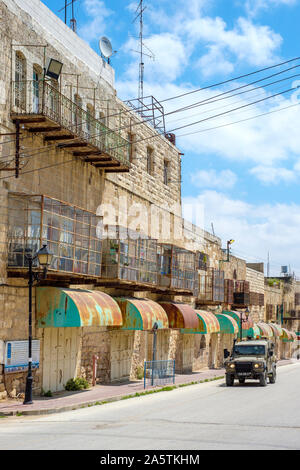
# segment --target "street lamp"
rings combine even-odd
[[[157,338],[158,323],[156,321],[153,326],[153,348],[152,365],[152,387],[154,383],[154,367],[156,359]]]
[[[28,260],[29,274],[29,327],[28,350],[28,372],[26,381],[25,396],[23,404],[25,405],[33,403],[32,398],[32,387],[33,383],[32,368],[32,290],[34,281],[39,281],[41,277],[39,272],[33,272],[33,261],[38,260],[40,266],[44,268],[43,277],[45,280],[47,275],[47,271],[52,262],[53,254],[48,251],[47,245],[43,245],[43,247],[34,255],[30,254],[26,254],[26,259]]]
[[[236,241],[232,239],[228,241],[227,242],[227,260],[229,263],[230,257],[230,246]]]

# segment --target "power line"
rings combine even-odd
[[[262,92],[258,94],[253,97],[257,97],[260,96],[265,93],[265,89],[261,87],[255,87],[255,88],[232,95],[221,99],[222,100],[234,97],[245,93],[249,93],[256,90],[260,89],[261,91]],[[271,83],[270,83],[263,86],[265,87],[279,83],[300,76],[300,74],[295,74],[295,75],[287,77],[287,78],[275,81]],[[229,104],[222,107],[215,108],[211,110],[206,111],[205,113],[213,111],[224,108],[225,107],[231,106],[240,102],[241,101],[237,101],[233,103],[229,103]],[[174,120],[168,122],[170,123],[171,122],[176,122],[187,119],[185,117]],[[193,117],[203,113],[195,113],[197,114],[190,115],[188,116]],[[216,100],[214,101],[218,101],[220,100]],[[212,103],[214,102],[213,100]],[[209,104],[211,103],[206,103]]]
[[[171,97],[160,101],[160,102],[164,102],[176,99],[195,93],[209,89],[219,86],[244,78],[248,77],[261,72],[275,68],[300,59],[300,57],[296,57],[287,61],[271,66],[246,74],[224,81],[205,87],[199,88],[195,90]]]
[[[255,119],[261,117],[271,114],[275,113],[292,108],[293,108],[300,105],[300,103],[299,103],[285,107],[272,111],[260,114],[253,116],[252,117],[237,121],[210,128],[202,129],[201,130],[190,133],[176,135],[179,137],[187,136],[209,131],[218,129],[241,123]]]
[[[266,77],[255,81],[245,85],[240,86],[231,90],[226,91],[206,99],[199,102],[193,103],[185,107],[179,108],[164,114],[166,116],[168,116],[179,112],[183,112],[196,107],[209,104],[236,96],[240,94],[248,93],[252,92],[255,88],[246,91],[221,98],[219,97],[226,95],[253,85],[261,82],[273,77],[287,72],[293,69],[300,67],[300,65],[297,65]],[[143,119],[133,124],[130,124],[113,130],[109,129],[106,131],[98,135],[108,135],[115,132],[130,128],[134,126],[141,125],[148,122],[152,120],[152,118],[147,119]],[[124,113],[132,112],[132,110],[120,110],[120,112],[109,115],[106,118],[108,119],[116,116],[120,117]],[[81,127],[86,121],[70,126],[73,128]],[[298,76],[298,74],[281,80],[284,81]],[[266,87],[281,81],[276,81],[263,86]],[[253,72],[249,75],[251,75],[259,72]],[[276,67],[276,65],[271,67],[272,68]],[[97,136],[95,133],[94,137]],[[298,59],[293,59],[290,61]],[[53,147],[56,145],[54,143]]]
[[[220,114],[203,119],[199,121],[184,125],[175,129],[172,129],[167,132],[172,132],[204,122],[221,116],[226,115],[232,112],[235,112],[241,109],[254,105],[284,94],[299,88],[298,85],[297,87],[289,89],[268,97],[238,107]],[[150,136],[140,139],[134,142],[134,144],[140,143],[140,142],[148,140],[155,138],[161,137],[162,136],[156,133]],[[54,146],[50,146],[45,149],[41,147],[42,152],[39,152],[36,154],[29,155],[28,158],[35,155],[46,152],[52,147],[56,147],[56,143],[52,145]],[[128,143],[121,145],[107,149],[107,151],[115,150],[124,147],[128,145]],[[64,149],[63,143],[59,148]],[[75,139],[72,139],[73,142],[79,139],[79,138]],[[96,134],[89,137],[94,137],[98,135]],[[35,150],[40,150],[39,148]],[[7,156],[3,158],[10,157]]]

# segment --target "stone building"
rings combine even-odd
[[[62,390],[68,380],[83,375],[91,383],[93,374],[93,357],[98,356],[96,376],[98,382],[120,381],[138,376],[145,360],[153,358],[153,327],[158,326],[156,359],[175,359],[178,373],[222,365],[222,348],[230,348],[239,326],[231,316],[222,314],[222,308],[229,309],[236,305],[232,298],[225,299],[225,279],[229,279],[230,295],[233,282],[247,282],[247,269],[245,261],[232,257],[226,258],[219,238],[185,222],[182,217],[181,190],[181,153],[170,136],[158,128],[159,116],[149,119],[119,99],[115,88],[113,68],[62,22],[40,0],[0,0],[0,192],[1,210],[0,295],[2,308],[0,312],[0,349],[3,353],[0,374],[0,398],[13,397],[24,391],[28,353],[27,349],[29,292],[28,287],[28,258],[46,244],[53,255],[46,279],[41,277],[33,290],[33,344],[34,388],[36,393]],[[54,66],[62,65],[62,71],[48,69],[51,58]]]

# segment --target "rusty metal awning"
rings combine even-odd
[[[280,339],[284,342],[293,342],[298,340],[297,334],[284,328],[282,328],[282,331],[283,333]]]
[[[115,298],[116,302],[117,302],[122,313],[123,323],[122,329],[131,330],[152,330],[155,323],[157,323],[159,329],[168,329],[169,325],[168,318],[163,308],[157,303],[149,299],[127,298]]]
[[[247,332],[247,338],[261,339],[261,331],[257,325],[258,324],[254,324]]]
[[[196,310],[196,313],[198,317],[199,321],[199,333],[205,334],[218,333],[220,332],[220,325],[216,315],[210,312],[201,310]]]
[[[216,314],[216,316],[219,322],[220,326],[220,333],[229,334],[238,334],[239,330],[239,326],[235,319],[232,317],[226,314]]]
[[[270,338],[274,337],[274,333],[273,330],[270,325],[263,322],[258,322],[260,323],[257,323],[258,328],[259,328],[261,333],[261,337]]]
[[[223,313],[234,318],[237,323],[239,326],[240,328],[241,319],[242,321],[242,330],[248,330],[254,326],[254,322],[250,316],[247,317],[245,312],[231,311],[223,311]]]
[[[165,311],[167,315],[170,328],[186,330],[194,330],[198,328],[199,324],[199,320],[196,311],[189,305],[181,303],[169,302],[160,302],[160,306],[161,305]]]
[[[122,317],[120,309],[118,305],[112,297],[100,291],[93,291],[81,289],[68,289],[52,287],[38,287],[36,290],[36,307],[38,328],[55,327],[77,327],[96,326],[100,327],[107,326],[122,326]]]
[[[281,326],[277,324],[273,323],[269,323],[270,328],[271,327],[273,331],[274,337],[278,338],[282,336],[283,335],[283,331]]]

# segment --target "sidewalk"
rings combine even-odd
[[[155,389],[162,389],[163,385],[156,387],[148,387],[144,391],[144,380],[131,382],[121,384],[97,385],[91,389],[78,392],[68,392],[66,391],[55,393],[53,397],[34,397],[34,403],[31,405],[23,405],[23,400],[11,399],[0,402],[0,416],[16,416],[17,414],[28,415],[36,415],[56,413],[72,410],[88,406],[98,405],[102,402],[111,402],[120,400],[124,397],[133,396],[138,393]],[[215,379],[220,377],[224,377],[225,369],[208,369],[190,374],[181,374],[175,376],[175,386],[192,383],[201,383],[202,381]],[[283,360],[278,362],[278,366],[282,366],[293,363],[293,360]],[[170,386],[174,386],[171,382]]]

